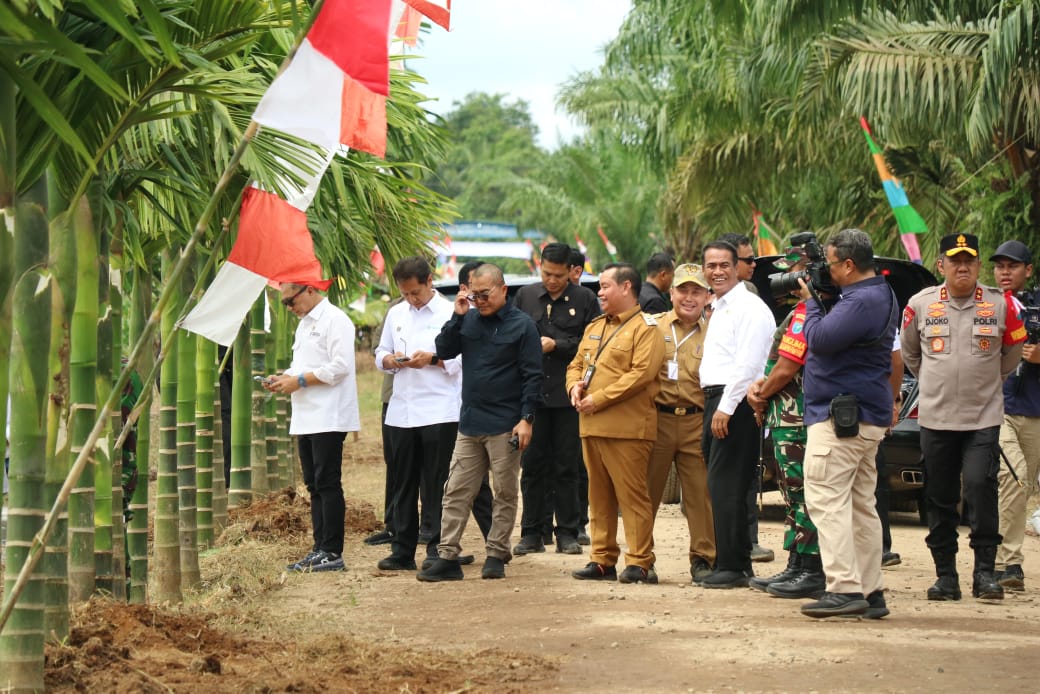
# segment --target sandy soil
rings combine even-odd
[[[320,692],[583,691],[590,689],[647,692],[728,691],[1035,691],[1040,688],[1031,668],[1040,644],[1040,538],[1026,536],[1027,591],[987,605],[970,598],[970,552],[964,546],[959,564],[966,598],[958,603],[926,602],[924,592],[935,578],[916,513],[894,514],[895,548],[904,563],[884,571],[891,617],[878,621],[851,619],[812,620],[799,614],[800,601],[781,600],[749,589],[713,591],[690,585],[686,555],[686,527],[677,505],[663,506],[655,531],[659,586],[574,581],[569,572],[585,564],[587,557],[546,553],[514,558],[503,581],[480,580],[483,546],[472,522],[463,545],[478,557],[462,582],[425,585],[410,572],[380,572],[375,565],[389,547],[368,547],[361,541],[381,516],[383,469],[377,426],[366,426],[366,435],[348,444],[343,469],[349,512],[345,572],[305,575],[284,573],[284,564],[307,550],[309,521],[305,496],[287,489],[238,513],[219,547],[202,557],[204,585],[180,606],[128,607],[97,601],[76,610],[73,636],[66,645],[48,648],[47,688],[53,691],[167,692],[172,691]],[[767,494],[760,543],[778,550],[781,545],[780,498]],[[779,553],[775,562],[755,565],[763,575],[780,571],[784,559]]]

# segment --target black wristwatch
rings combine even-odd
[[[532,413],[526,414],[521,415],[521,419],[529,424],[533,424],[536,416]]]
[[[435,354],[431,357],[430,365],[436,365],[440,362],[440,358]]]

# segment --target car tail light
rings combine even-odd
[[[918,419],[918,408],[915,404],[906,417],[908,419]]]

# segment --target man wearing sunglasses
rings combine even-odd
[[[281,286],[282,303],[300,319],[293,343],[293,357],[290,367],[282,374],[267,377],[262,383],[268,391],[291,394],[292,404],[290,434],[297,436],[303,479],[310,495],[314,542],[312,550],[302,559],[286,568],[292,571],[331,571],[344,569],[343,552],[345,504],[341,480],[342,450],[346,432],[360,430],[355,367],[355,327],[345,313],[329,301],[314,286],[286,283]]]
[[[462,355],[462,402],[454,457],[444,489],[438,559],[416,575],[419,581],[435,582],[463,579],[459,560],[460,542],[474,499],[488,470],[492,473],[494,495],[492,525],[488,534],[482,579],[505,578],[505,565],[511,558],[510,537],[518,509],[520,457],[530,440],[535,413],[541,403],[542,349],[538,331],[532,319],[507,301],[507,288],[500,268],[487,262],[471,272],[468,295],[460,292],[455,301],[454,312],[435,340],[437,356],[446,360]]]

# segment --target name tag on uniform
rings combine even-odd
[[[596,340],[600,340],[602,336],[601,335],[597,335],[593,334],[588,336],[590,338],[588,339]]]
[[[677,381],[679,376],[679,366],[677,361],[672,360],[667,362],[667,374],[669,380]]]

